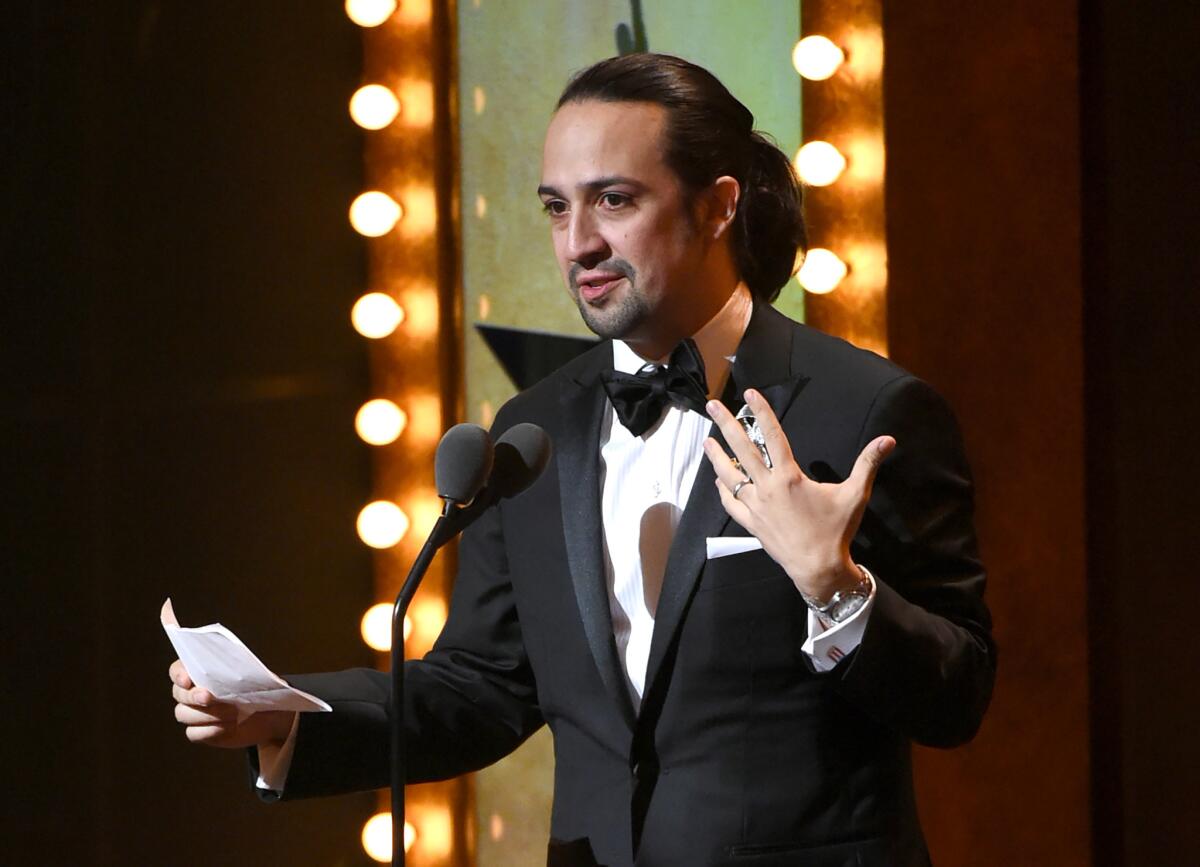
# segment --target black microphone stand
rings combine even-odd
[[[391,628],[391,779],[392,867],[403,867],[405,860],[404,838],[405,814],[406,753],[404,739],[404,622],[408,608],[437,550],[454,535],[458,506],[453,500],[446,498],[442,512],[409,571],[394,604]]]

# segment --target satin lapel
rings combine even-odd
[[[602,681],[632,729],[634,713],[616,648],[603,563],[602,517],[600,507],[599,440],[606,398],[598,382],[599,373],[606,365],[599,363],[587,369],[567,388],[561,398],[560,426],[554,439],[560,494],[561,513],[569,568],[586,637]],[[607,357],[611,365],[611,348]]]
[[[655,617],[643,705],[647,706],[668,649],[672,643],[707,558],[706,538],[721,535],[731,520],[721,504],[711,463],[703,458],[668,557],[663,587]],[[792,347],[793,323],[768,305],[756,304],[731,371],[731,380],[722,400],[734,411],[744,402],[741,396],[746,388],[755,387],[761,392],[781,421],[808,378],[792,368]],[[723,439],[714,426],[711,433],[723,444]]]

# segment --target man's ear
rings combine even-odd
[[[726,175],[716,178],[706,191],[705,197],[706,201],[705,226],[706,233],[714,240],[719,240],[728,232],[736,216],[738,202],[740,197],[740,184],[735,178]]]

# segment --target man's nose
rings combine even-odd
[[[565,254],[570,261],[589,267],[606,258],[609,252],[607,243],[600,232],[593,215],[586,208],[573,212],[568,223]]]

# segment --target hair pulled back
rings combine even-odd
[[[773,302],[793,272],[797,251],[806,245],[801,189],[788,158],[767,136],[753,129],[754,115],[707,70],[673,55],[636,53],[600,61],[576,74],[565,88],[556,106],[589,100],[612,102],[648,102],[663,106],[667,111],[665,160],[692,193],[708,187],[719,176],[735,177],[741,189],[731,237],[738,272],[756,298]]]

